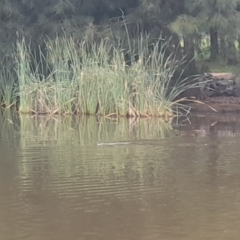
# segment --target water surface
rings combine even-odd
[[[98,239],[103,240],[166,240],[239,239],[240,213],[240,122],[237,116],[234,121],[217,122],[213,117],[197,117],[181,122],[173,127],[178,131],[172,131],[169,125],[162,125],[160,120],[127,121],[123,120],[116,121],[91,118],[57,118],[17,116],[6,113],[0,119],[0,239],[7,240],[54,240]],[[96,146],[100,142],[123,142],[131,140],[132,144],[108,146]]]

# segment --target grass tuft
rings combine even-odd
[[[19,112],[23,113],[50,114],[71,114],[75,113],[87,115],[100,115],[108,117],[116,117],[120,116],[129,117],[150,117],[154,116],[168,118],[180,113],[178,109],[186,109],[186,106],[182,104],[182,99],[175,100],[181,93],[190,88],[197,87],[196,81],[191,83],[189,79],[181,80],[181,73],[179,78],[173,81],[173,77],[176,71],[184,62],[184,58],[178,60],[174,53],[171,54],[167,53],[169,48],[170,40],[157,39],[154,44],[150,42],[149,37],[141,34],[135,43],[128,41],[129,47],[128,51],[120,47],[123,43],[103,39],[99,42],[94,42],[88,39],[84,39],[77,43],[74,39],[65,37],[57,37],[53,40],[47,39],[45,43],[45,48],[44,54],[41,48],[37,49],[39,54],[31,50],[23,37],[18,39],[14,53],[16,66],[15,70],[18,81]],[[6,86],[1,93],[7,106],[13,104],[16,100],[14,97],[16,90],[13,79],[9,83],[9,90]],[[1,74],[1,86],[5,86],[4,81],[11,78],[5,75],[10,73],[6,71]],[[131,64],[127,66],[125,57],[127,52],[130,57]],[[48,69],[44,73],[44,69]]]

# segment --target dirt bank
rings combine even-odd
[[[212,97],[207,97],[204,99],[200,101],[203,103],[197,102],[191,102],[187,104],[192,107],[192,112],[210,112],[231,113],[240,113],[240,97],[228,96],[216,96]],[[215,81],[220,80],[226,80],[234,79],[234,80],[238,77],[231,73],[226,73],[222,72],[224,73],[211,73]]]
[[[232,73],[223,72],[221,73],[211,73],[212,76],[216,79],[221,79],[228,80],[236,78],[236,76]]]
[[[226,112],[233,113],[240,113],[240,97],[230,97],[223,96],[219,97],[210,97],[200,101],[203,103],[191,102],[187,104],[192,107],[191,112],[213,112],[228,113]]]

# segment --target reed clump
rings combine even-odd
[[[128,117],[171,117],[179,113],[179,109],[187,109],[181,103],[183,99],[176,100],[179,95],[189,88],[196,87],[196,83],[190,83],[188,79],[180,80],[181,76],[173,83],[172,78],[177,69],[183,64],[184,59],[178,60],[174,54],[166,54],[170,41],[164,41],[161,37],[151,45],[148,37],[141,35],[133,44],[129,42],[128,54],[131,61],[130,65],[126,64],[125,54],[126,50],[122,49],[120,43],[116,44],[108,39],[103,39],[99,42],[83,39],[79,43],[68,37],[57,37],[53,40],[46,39],[44,53],[39,47],[38,54],[33,53],[23,37],[18,39],[14,52],[14,71],[12,75],[16,76],[17,81],[11,76],[6,76],[11,70],[5,69],[1,76],[1,90],[2,102],[9,106],[15,103],[19,98],[18,111],[22,113],[51,114],[74,114],[112,116],[117,117],[121,116]],[[133,60],[137,52],[138,60]],[[8,86],[3,81],[9,81]]]

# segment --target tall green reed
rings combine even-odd
[[[77,113],[82,114],[110,116],[144,117],[155,116],[163,117],[175,115],[174,109],[185,107],[181,103],[182,99],[176,100],[180,93],[189,88],[196,87],[196,83],[190,83],[188,79],[181,80],[181,74],[175,82],[172,81],[173,76],[178,68],[183,64],[184,58],[178,60],[174,53],[166,53],[170,45],[170,40],[163,40],[161,37],[151,44],[149,36],[141,35],[134,41],[128,41],[129,49],[123,49],[121,40],[115,41],[106,38],[96,42],[87,39],[83,39],[78,43],[71,37],[57,37],[53,40],[48,39],[45,41],[46,53],[43,53],[41,48],[38,49],[39,53],[39,58],[31,49],[23,37],[17,41],[15,52],[15,60],[17,64],[16,71],[19,83],[20,112],[27,112],[60,114]],[[129,54],[131,61],[130,65],[126,65],[125,53]],[[47,66],[48,74],[41,75],[43,65]],[[132,61],[137,57],[137,61]]]
[[[16,78],[14,72],[7,68],[2,68],[0,71],[0,87],[1,105],[5,108],[9,108],[16,104],[17,101],[16,96],[17,89]]]
[[[16,68],[15,68],[18,80],[19,88],[19,90],[18,95],[20,100],[19,109],[20,112],[30,112],[32,108],[31,101],[31,94],[33,90],[34,92],[34,81],[33,77],[34,77],[31,71],[30,64],[31,59],[30,56],[30,50],[27,44],[26,43],[24,38],[17,40],[15,51],[15,58]]]
[[[70,86],[66,81],[69,76],[62,69],[60,75],[54,68],[50,70],[50,67],[40,47],[37,50],[38,54],[30,48],[23,37],[17,41],[15,50],[16,72],[18,78],[19,86],[19,90],[18,95],[20,100],[19,107],[19,112],[26,113],[32,112],[35,113],[51,113],[49,114],[57,113],[61,114],[71,112],[66,106],[68,100],[66,94],[71,91]],[[44,66],[49,73],[47,75],[43,75],[44,71]],[[60,82],[60,77],[64,77],[65,82]],[[60,68],[63,66],[57,66]],[[55,81],[56,78],[59,81]]]

